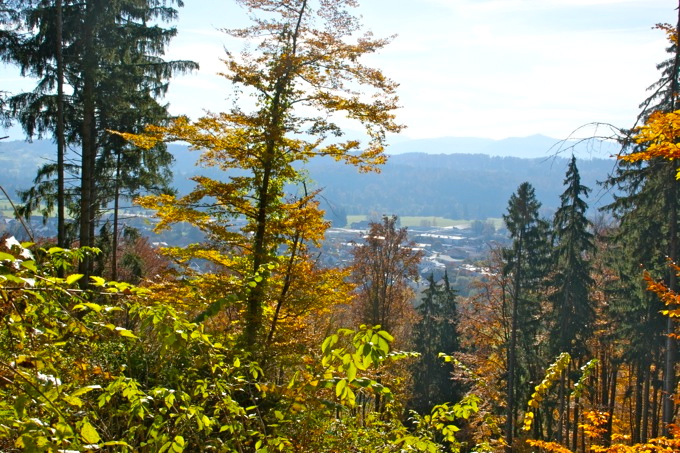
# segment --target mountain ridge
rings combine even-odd
[[[385,152],[390,155],[399,155],[409,153],[440,154],[483,154],[501,157],[536,158],[560,155],[575,155],[578,159],[605,158],[617,154],[620,148],[617,143],[595,139],[571,139],[561,140],[538,134],[525,137],[511,137],[500,139],[446,136],[433,138],[415,139],[408,139],[389,145]]]
[[[457,219],[482,219],[501,216],[505,211],[509,197],[523,181],[529,181],[536,189],[537,197],[543,204],[544,215],[550,216],[559,203],[559,195],[563,190],[563,180],[570,154],[546,153],[544,149],[540,157],[524,157],[458,152],[438,153],[437,147],[432,146],[429,153],[415,152],[392,153],[379,173],[359,174],[354,167],[340,164],[329,158],[314,159],[301,167],[308,175],[308,188],[322,189],[321,200],[325,208],[350,214],[366,214],[373,213],[404,216],[438,216]],[[0,164],[3,168],[0,183],[16,201],[16,191],[30,187],[38,167],[54,157],[55,144],[44,140],[31,143],[19,141],[0,142]],[[168,149],[175,156],[173,184],[180,194],[188,193],[194,185],[190,178],[199,174],[214,178],[224,178],[225,174],[218,169],[195,166],[200,153],[188,150],[186,145],[171,144]],[[578,161],[583,183],[593,189],[591,200],[592,211],[612,201],[612,194],[604,191],[597,186],[615,167],[615,159],[594,157],[590,151],[587,158]],[[534,154],[552,139],[542,136],[533,136],[530,140],[518,139],[509,142],[470,138],[474,143],[488,151],[499,143],[515,143],[515,148],[506,154],[515,153],[517,149],[530,149]],[[440,141],[454,151],[451,140],[444,138]],[[226,174],[234,175],[237,170],[233,170]]]

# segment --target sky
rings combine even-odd
[[[408,127],[393,141],[451,136],[500,139],[541,134],[560,139],[601,135],[604,131],[586,125],[606,122],[622,128],[631,126],[646,95],[646,88],[660,77],[655,65],[667,58],[665,33],[652,27],[657,23],[677,23],[677,3],[671,0],[362,0],[355,13],[362,16],[365,28],[379,37],[395,35],[392,43],[367,61],[400,84],[398,92],[402,108],[397,112],[398,121]],[[201,69],[195,73],[174,78],[164,101],[169,103],[171,113],[198,117],[207,111],[218,112],[231,108],[232,87],[219,74],[224,48],[237,52],[242,47],[219,29],[247,25],[245,12],[231,0],[185,0],[177,25],[179,33],[169,46],[168,59],[190,59],[200,63]],[[0,67],[0,83],[15,90],[22,85],[30,90],[30,82],[20,80],[14,68]],[[21,138],[16,129],[9,132],[13,138]]]

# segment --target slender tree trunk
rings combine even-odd
[[[642,402],[643,404],[642,413],[641,428],[641,432],[640,443],[646,443],[648,439],[649,427],[650,394],[650,387],[651,375],[649,363],[645,360],[645,364],[643,377],[644,381],[643,390],[643,398]]]
[[[673,421],[675,389],[675,371],[677,348],[676,340],[671,335],[674,331],[674,320],[668,316],[666,331],[666,350],[664,371],[663,416],[662,414],[663,432],[665,436],[670,436],[669,427]],[[669,258],[674,263],[678,263],[678,249],[677,224],[678,220],[677,207],[677,184],[676,177],[679,164],[674,160],[671,165],[670,186],[668,193],[669,201]],[[680,92],[678,85],[678,75],[680,71],[680,44],[677,40],[680,36],[680,0],[678,6],[678,17],[676,25],[676,48],[672,76],[671,98],[672,110],[677,110],[677,97]],[[676,272],[671,269],[669,281],[669,291],[676,293],[678,289]],[[668,309],[675,309],[674,305]]]
[[[267,263],[268,259],[267,241],[268,213],[271,203],[276,198],[272,184],[272,179],[276,176],[272,174],[278,146],[283,135],[283,123],[288,106],[286,97],[290,88],[292,65],[292,59],[297,51],[297,39],[299,35],[302,19],[307,12],[307,1],[303,0],[297,12],[297,25],[292,33],[290,54],[281,69],[282,73],[276,82],[276,86],[269,109],[268,128],[268,134],[262,167],[262,181],[258,190],[257,208],[255,221],[256,225],[253,240],[253,264],[252,268],[253,276],[262,271],[261,267]],[[263,278],[250,292],[247,298],[248,306],[245,331],[245,337],[247,348],[256,346],[257,338],[262,329],[262,313],[265,295],[264,286],[267,280]]]
[[[600,385],[599,384],[598,399],[599,399],[598,403],[599,407],[603,408],[607,406],[608,402],[608,376],[609,378],[607,355],[605,351],[603,351],[600,356],[599,377],[598,381]]]
[[[116,170],[114,186],[114,206],[113,221],[112,244],[111,269],[111,279],[116,282],[118,278],[117,272],[118,260],[119,229],[119,209],[120,187],[120,175],[121,155],[121,151],[118,151],[116,158]]]
[[[569,381],[567,377],[565,387],[565,412],[564,417],[565,421],[564,432],[564,445],[567,446],[569,445],[570,434],[571,428],[571,396],[569,390]]]
[[[559,387],[558,394],[558,411],[559,415],[556,440],[558,443],[562,443],[563,439],[564,429],[565,400],[565,372],[563,371],[560,375]]]
[[[662,419],[664,436],[670,436],[669,427],[673,421],[676,378],[675,371],[677,348],[676,340],[673,336],[675,326],[675,322],[673,318],[667,316],[666,325],[666,348],[664,372],[663,401],[663,412]],[[674,179],[678,169],[677,161],[673,161],[671,178],[669,190],[669,233],[670,237],[669,252],[669,258],[674,263],[678,263],[678,249],[677,224],[678,220],[677,209],[677,181]],[[676,294],[678,290],[676,271],[670,268],[669,281],[669,290]],[[666,307],[671,310],[676,309],[675,305]]]
[[[572,451],[576,452],[578,445],[579,424],[580,412],[579,408],[580,402],[580,397],[575,397],[574,403],[573,420],[573,424],[572,443],[571,447]]]
[[[552,405],[547,405],[544,418],[545,418],[547,428],[546,431],[546,439],[550,440],[554,440],[554,422],[552,414],[554,409]]]
[[[63,48],[63,9],[62,0],[56,0],[56,40],[57,92],[57,111],[56,130],[57,152],[57,245],[62,248],[67,248],[65,226],[65,172],[64,168],[65,152],[64,97],[64,71]]]
[[[518,239],[514,284],[512,299],[512,312],[510,338],[510,343],[508,347],[508,371],[507,394],[506,425],[505,427],[507,444],[506,451],[511,452],[514,439],[515,394],[516,353],[517,334],[518,326],[518,309],[520,297],[521,275],[523,239],[523,233],[520,232]]]
[[[652,423],[651,437],[654,438],[659,436],[659,386],[655,384],[652,391],[651,417],[652,417],[651,423]],[[658,382],[658,371],[656,371],[653,379]]]
[[[604,446],[607,447],[611,446],[611,441],[613,429],[614,409],[615,409],[616,393],[618,370],[618,366],[613,366],[611,371],[610,394],[608,398],[608,406],[607,410],[609,414],[606,427],[606,431],[604,437]]]
[[[641,438],[643,406],[643,400],[645,399],[644,390],[644,360],[642,359],[638,361],[637,368],[635,375],[635,389],[634,393],[635,397],[634,412],[632,427],[632,443],[639,443]]]
[[[81,178],[80,223],[80,245],[89,247],[93,246],[93,240],[94,194],[92,189],[94,180],[94,168],[96,157],[96,129],[95,106],[95,81],[96,61],[94,34],[96,19],[97,0],[88,0],[86,4],[86,15],[83,34],[85,43],[84,49],[83,92],[83,114]],[[80,273],[86,277],[82,280],[86,286],[92,273],[93,261],[86,255],[80,265]]]

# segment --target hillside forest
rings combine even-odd
[[[546,217],[531,180],[518,185],[504,206],[503,221],[509,237],[505,243],[491,243],[481,272],[463,297],[453,289],[447,273],[429,276],[414,290],[423,253],[390,211],[370,222],[362,236],[350,244],[351,257],[345,265],[326,266],[321,246],[330,224],[321,207],[324,191],[310,180],[306,167],[322,161],[374,178],[386,161],[386,136],[399,131],[397,83],[364,61],[391,43],[364,30],[356,0],[232,0],[249,12],[250,25],[224,32],[244,42],[244,51],[221,54],[224,79],[243,102],[230,110],[193,119],[170,115],[162,100],[172,76],[197,69],[191,60],[164,60],[183,2],[170,0],[1,0],[0,56],[36,82],[33,91],[1,94],[0,113],[4,125],[19,124],[28,138],[54,140],[56,155],[38,169],[33,185],[20,191],[14,213],[23,223],[35,214],[56,218],[57,236],[21,242],[7,234],[0,243],[0,451],[53,452],[583,452],[680,452],[677,340],[679,249],[680,24],[656,26],[668,38],[667,55],[632,127],[616,130],[621,152],[604,186],[614,195],[598,214],[588,210],[592,188],[583,183],[576,157],[569,158],[554,210]],[[120,206],[131,202],[154,214],[150,221],[158,233],[188,224],[204,233],[201,241],[159,248],[119,219]],[[170,144],[184,143],[212,173],[192,177],[193,187],[180,193],[172,185]],[[362,141],[346,134],[347,123],[365,132]]]

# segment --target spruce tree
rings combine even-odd
[[[606,186],[620,190],[623,194],[606,208],[616,216],[621,226],[617,241],[621,243],[631,245],[628,263],[621,270],[624,279],[639,283],[641,279],[640,265],[658,277],[662,277],[671,291],[678,291],[677,276],[666,264],[666,258],[677,263],[679,256],[678,217],[679,201],[677,183],[675,176],[679,167],[677,162],[657,159],[642,163],[631,163],[619,161],[615,174],[606,181]],[[641,332],[640,344],[653,338],[662,341],[658,346],[664,350],[663,364],[658,364],[663,370],[663,384],[664,394],[661,426],[666,436],[675,411],[673,397],[676,384],[676,357],[677,341],[673,336],[673,321],[669,318],[664,320],[658,312],[662,305],[656,300],[651,300],[647,294],[621,301],[630,306],[631,313],[650,312],[649,323],[641,324],[654,330],[659,322],[665,322],[665,336],[658,335],[658,331],[652,330]],[[661,78],[649,88],[653,93],[641,104],[637,122],[644,122],[654,111],[669,112],[677,110],[680,91],[680,48],[678,44],[680,17],[680,8],[676,27],[659,26],[672,36],[671,43],[667,50],[669,58],[657,66],[661,71]],[[639,151],[639,145],[631,141],[632,130],[624,131],[622,153]],[[651,356],[648,351],[644,355],[647,369],[651,366]],[[630,327],[632,331],[639,330],[639,325]],[[646,350],[655,351],[656,346]]]
[[[537,337],[539,330],[539,317],[541,293],[547,268],[549,224],[538,215],[541,204],[536,198],[534,189],[529,182],[523,182],[510,198],[507,211],[503,218],[510,234],[512,245],[502,253],[505,264],[504,271],[512,282],[507,303],[510,316],[510,324],[507,351],[507,380],[506,423],[505,432],[508,449],[511,449],[514,437],[517,401],[528,400],[530,382],[535,381],[541,368],[538,362]]]
[[[587,353],[587,343],[594,330],[595,313],[590,294],[593,282],[591,274],[590,259],[594,251],[594,241],[591,222],[585,217],[588,206],[585,201],[590,189],[581,184],[575,157],[571,157],[564,182],[566,188],[560,197],[561,204],[555,214],[553,222],[551,272],[547,283],[550,287],[549,338],[549,356],[551,360],[563,352],[569,353],[572,358],[569,366],[571,372],[577,368]],[[574,433],[573,439],[575,444],[578,421],[578,406],[575,405],[572,412],[568,400],[571,386],[566,374],[562,374],[558,387],[558,409],[559,417],[556,436],[557,441],[568,443],[570,432]],[[553,432],[553,417],[545,417],[549,433]],[[569,413],[573,412],[573,423]]]
[[[192,69],[197,65],[187,61],[164,61],[161,57],[167,44],[176,33],[176,29],[150,25],[151,21],[166,22],[176,18],[178,11],[169,5],[182,2],[165,2],[158,0],[123,0],[115,2],[92,0],[82,2],[41,0],[36,2],[24,2],[21,13],[26,34],[15,46],[7,48],[7,59],[18,64],[23,74],[36,77],[40,80],[32,92],[15,95],[9,101],[13,111],[29,137],[52,134],[59,144],[61,136],[65,145],[78,146],[81,154],[70,165],[48,164],[39,171],[35,187],[25,194],[26,213],[41,205],[51,212],[55,199],[66,198],[65,203],[76,209],[70,213],[80,221],[78,235],[81,245],[93,245],[95,222],[104,206],[120,194],[120,184],[128,184],[127,191],[134,192],[140,186],[153,187],[167,178],[166,169],[170,161],[163,145],[145,153],[125,151],[131,149],[123,140],[111,137],[109,131],[138,132],[149,122],[160,123],[169,116],[164,106],[158,104],[157,97],[164,95],[171,74]],[[139,170],[145,174],[145,178],[117,178],[114,185],[106,178],[124,160],[128,160],[127,168]],[[80,183],[69,190],[61,185],[54,192],[55,182],[70,168],[77,172],[72,177],[80,178]],[[55,94],[54,90],[60,78],[58,64],[60,51],[63,58],[63,71],[68,95]],[[58,100],[63,98],[64,134],[58,130]],[[84,262],[83,273],[89,273],[90,263]],[[63,14],[56,14],[60,7]]]
[[[414,327],[414,350],[421,354],[413,366],[413,374],[415,378],[412,403],[412,408],[422,414],[429,413],[433,406],[447,402],[458,402],[462,396],[461,387],[452,381],[451,368],[445,365],[438,353],[444,353],[449,355],[460,350],[460,343],[458,335],[458,317],[456,297],[456,291],[451,288],[446,272],[441,282],[435,282],[433,274],[428,277],[428,288],[423,292],[421,302],[416,309],[421,318]]]
[[[550,283],[553,289],[550,299],[552,304],[551,355],[556,356],[562,352],[568,352],[574,357],[582,357],[586,352],[586,342],[592,332],[594,320],[594,310],[590,301],[591,269],[589,258],[594,250],[594,240],[590,222],[586,216],[588,206],[584,199],[591,190],[581,184],[575,157],[571,158],[564,182],[566,189],[560,197],[561,203],[555,214],[553,224],[553,270]]]

